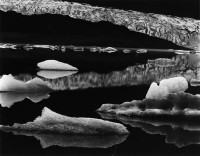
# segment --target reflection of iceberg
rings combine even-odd
[[[103,104],[98,110],[99,112],[103,112],[108,113],[119,115],[134,116],[150,116],[154,115],[179,116],[200,116],[200,96],[198,95],[193,95],[188,93],[180,92],[178,93],[172,93],[168,94],[165,98],[157,99],[134,100],[130,102],[126,102],[122,104]]]
[[[3,75],[1,79],[0,80],[0,91],[3,92],[24,92],[25,93],[30,92],[39,92],[50,91],[49,83],[38,78],[35,78],[26,82],[25,82],[18,80],[16,80],[11,74],[9,75]]]
[[[200,144],[200,122],[199,118],[165,118],[167,117],[161,118],[153,118],[147,117],[149,118],[134,117],[114,116],[108,114],[100,113],[101,117],[107,119],[115,119],[119,120],[123,123],[131,126],[140,128],[147,133],[152,134],[166,135],[166,143],[174,144],[180,148],[181,147],[187,146],[193,144]]]
[[[76,135],[50,134],[42,134],[22,132],[14,132],[15,135],[19,135],[32,136],[39,140],[42,147],[43,148],[47,148],[51,146],[70,147],[74,147],[93,148],[106,148],[111,147],[115,145],[119,144],[125,141],[127,137],[127,135],[107,135],[103,136],[91,135]]]
[[[20,13],[24,15],[45,14],[45,13],[66,15],[76,19],[80,19],[93,22],[107,21],[117,25],[122,25],[126,27],[130,30],[146,34],[150,36],[156,37],[170,41],[180,46],[193,49],[198,50],[200,49],[200,31],[199,27],[200,25],[200,21],[190,18],[173,17],[165,15],[156,14],[150,13],[144,13],[136,11],[128,11],[117,9],[108,8],[93,6],[86,4],[75,3],[66,1],[42,0],[36,2],[29,0],[25,0],[21,1],[15,0],[10,1],[0,1],[0,10],[7,12],[11,10]]]
[[[50,97],[51,96],[47,93],[49,92],[41,92],[35,93],[37,92],[28,93],[24,93],[8,92],[2,92],[4,93],[0,93],[0,104],[2,107],[6,107],[10,108],[14,103],[22,101],[26,98],[30,99],[32,102],[37,103],[43,100],[44,99],[46,99]]]
[[[1,130],[17,132],[26,132],[46,134],[61,134],[88,135],[124,135],[129,133],[127,129],[122,125],[117,123],[106,121],[100,119],[88,118],[77,118],[69,117],[56,113],[45,107],[42,112],[42,115],[37,118],[32,122],[28,122],[25,124],[20,124],[16,123],[12,126],[2,126],[1,124],[0,128]]]
[[[46,70],[42,70],[38,72],[37,71],[37,75],[47,79],[55,79],[63,77],[66,77],[74,74],[78,72],[76,71],[52,71]]]

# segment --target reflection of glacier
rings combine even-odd
[[[192,80],[198,80],[200,77],[199,66],[200,68],[200,55],[194,54],[188,55],[178,55],[170,59],[163,59],[149,60],[147,64],[137,65],[129,67],[122,71],[115,71],[105,74],[101,74],[93,72],[83,73],[79,73],[72,75],[64,77],[54,79],[42,78],[50,83],[51,87],[55,90],[66,90],[83,89],[92,88],[109,87],[124,86],[145,85],[143,84],[149,85],[153,82],[158,82],[163,79],[172,77],[181,76],[185,77],[189,82]],[[30,77],[30,75],[25,75],[21,75],[18,79],[27,79],[24,77]],[[48,71],[48,76],[50,77],[51,73]]]
[[[19,135],[32,136],[39,140],[42,147],[43,148],[47,148],[51,146],[69,147],[73,147],[92,148],[108,148],[121,143],[125,141],[127,137],[127,135],[121,135],[97,136],[93,135],[89,136],[81,135],[65,135],[59,134],[61,135],[55,134],[40,134],[28,132],[13,132],[14,135]]]
[[[134,118],[119,116],[111,116],[107,114],[101,114],[102,117],[106,119],[115,119],[119,120],[123,123],[131,126],[140,128],[144,131],[149,134],[154,134],[165,135],[166,137],[165,142],[168,143],[173,144],[180,148],[186,146],[193,144],[200,144],[200,122],[198,118],[184,118],[180,119],[180,118],[175,119],[165,118],[145,118],[137,117],[139,118],[133,117]]]
[[[101,87],[105,87],[126,86],[130,86],[148,84],[148,85],[154,82],[158,82],[163,79],[171,77],[182,76],[186,78],[189,82],[192,79],[198,79],[198,72],[197,67],[199,62],[198,55],[178,55],[171,60],[167,59],[159,59],[150,61],[146,64],[140,65],[136,65],[128,68],[122,71],[116,71],[105,74],[100,74],[92,72],[72,75],[68,77],[60,78],[52,80],[45,79],[50,82],[53,89],[57,90],[74,89],[81,89]]]
[[[39,0],[35,1],[29,0],[22,0],[24,1],[14,0],[11,1],[7,0],[0,0],[0,10],[5,11],[9,11],[11,10],[20,13],[24,15],[43,14],[47,13],[52,14],[68,15],[69,16],[76,19],[80,19],[93,22],[106,21],[110,22],[117,25],[122,25],[126,27],[130,30],[146,34],[150,36],[156,37],[170,41],[176,44],[184,47],[193,49],[198,50],[200,49],[200,20],[195,20],[191,18],[186,18],[174,17],[150,13],[145,13],[134,11],[127,11],[116,9],[99,7],[95,7],[87,4],[83,4],[59,1],[49,0]]]

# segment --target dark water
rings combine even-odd
[[[173,53],[152,53],[140,54],[134,53],[128,54],[118,53],[108,55],[90,54],[90,52],[76,52],[76,54],[69,51],[63,52],[47,49],[43,50],[35,48],[29,51],[23,50],[12,50],[13,49],[1,49],[1,75],[6,74],[12,74],[15,78],[23,81],[27,81],[37,76],[38,69],[36,65],[38,61],[44,60],[44,56],[49,59],[55,57],[58,59],[67,56],[66,59],[71,58],[71,63],[75,66],[80,67],[80,71],[68,77],[60,78],[53,80],[43,77],[39,77],[53,84],[61,82],[66,82],[58,85],[55,91],[49,93],[49,97],[35,103],[31,101],[31,95],[14,95],[14,97],[19,96],[24,96],[24,100],[18,101],[13,100],[13,104],[10,108],[4,107],[0,107],[2,125],[13,125],[13,123],[25,123],[32,120],[41,115],[41,111],[45,106],[56,112],[65,115],[75,117],[89,117],[110,119],[96,113],[96,110],[104,103],[114,103],[118,104],[135,99],[138,100],[144,99],[151,82],[161,79],[171,77],[175,75],[180,75],[185,77],[189,80],[193,79],[197,79],[196,67],[199,61],[194,59],[199,56],[195,54],[177,55]],[[80,143],[80,138],[71,138],[66,136],[56,137],[54,136],[53,140],[59,143],[52,142],[52,137],[46,137],[47,141],[50,145],[46,147],[41,144],[34,136],[14,135],[12,133],[0,132],[1,138],[1,144],[0,149],[1,155],[79,155],[160,155],[199,155],[199,131],[192,132],[184,131],[181,127],[173,128],[169,126],[157,127],[143,123],[142,121],[134,123],[134,120],[123,122],[125,121],[109,118],[113,121],[122,123],[126,125],[131,134],[122,142],[107,148],[86,148],[86,143]],[[158,58],[167,58],[174,61],[168,62],[164,59],[155,66],[148,66],[148,60],[155,60]],[[199,87],[190,86],[187,92],[195,94],[199,94]],[[77,85],[75,89],[71,88],[66,81],[73,80],[73,85]],[[166,143],[166,136],[171,137],[172,142]],[[142,72],[151,68],[156,69],[148,73]],[[98,79],[95,81],[93,80],[98,77],[107,77],[107,79]],[[114,78],[123,76],[124,80],[117,80]],[[81,67],[79,59],[86,63]],[[2,103],[2,98],[6,93],[1,93],[1,105]],[[94,61],[96,62],[95,69],[92,65]],[[188,71],[192,71],[196,74],[188,73]],[[147,133],[150,129],[154,133]],[[87,85],[81,85],[84,81]],[[81,139],[87,141],[87,137]],[[157,74],[152,76],[156,70]],[[134,75],[140,77],[135,79]],[[98,55],[98,59],[93,56]],[[91,56],[96,59],[91,60]],[[103,61],[109,59],[113,61]],[[173,64],[173,69],[169,66]],[[103,68],[110,66],[106,70]],[[117,72],[119,76],[114,76]],[[128,78],[131,74],[133,78]],[[62,92],[60,88],[65,88]],[[63,141],[62,137],[67,138]],[[14,63],[10,64],[11,60]],[[109,56],[108,58],[103,55]]]
[[[155,49],[179,49],[181,48],[169,42],[130,31],[128,29],[105,22],[93,23],[88,22],[57,15],[24,16],[11,12],[0,12],[0,42],[3,43],[60,45],[64,45],[110,47],[122,47],[115,53],[93,53],[88,50],[80,51],[66,50],[46,48],[37,48],[29,49],[20,45],[18,49],[8,48],[0,48],[0,76],[7,74],[12,74],[15,78],[23,81],[27,81],[35,77],[39,77],[55,86],[55,91],[45,93],[44,95],[0,93],[1,104],[10,100],[10,108],[0,106],[0,125],[12,125],[15,123],[25,123],[33,120],[40,115],[43,108],[47,107],[56,112],[65,115],[75,117],[89,117],[110,120],[124,124],[131,133],[127,138],[123,138],[116,144],[107,148],[84,148],[89,144],[93,143],[91,138],[75,138],[67,136],[43,136],[43,139],[52,146],[44,148],[36,136],[27,136],[24,134],[13,135],[15,134],[0,131],[0,155],[5,156],[32,155],[36,156],[45,155],[123,155],[138,155],[142,156],[147,155],[200,155],[200,139],[199,130],[192,131],[184,130],[183,125],[191,127],[200,126],[194,120],[188,123],[183,120],[179,123],[172,121],[159,120],[164,126],[153,126],[154,121],[148,120],[123,118],[119,119],[98,114],[96,111],[103,103],[112,103],[119,104],[127,101],[144,99],[151,82],[158,82],[165,78],[180,76],[185,77],[189,83],[189,87],[186,92],[194,94],[200,94],[200,88],[197,84],[190,81],[200,79],[199,68],[200,57],[196,54],[187,54],[179,55],[172,52],[164,52],[156,51]],[[173,15],[183,17],[188,17],[200,19],[200,0],[194,0],[96,0],[77,0],[77,2],[87,3],[94,5],[117,8],[122,9]],[[79,72],[68,77],[63,77],[53,80],[37,75],[39,71],[37,63],[48,59],[54,59],[68,63],[78,68]],[[125,48],[148,49],[154,49],[142,54],[138,53],[134,50],[126,54],[121,51]],[[169,64],[165,59],[156,63],[157,58],[167,58],[171,60]],[[102,140],[95,139],[97,144],[107,142],[103,137]],[[69,85],[69,80],[75,87],[75,89]],[[174,127],[169,125],[171,124],[177,125]],[[72,147],[62,147],[67,145]]]

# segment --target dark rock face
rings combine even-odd
[[[35,1],[31,0],[11,0],[13,1],[5,0],[0,0],[0,10],[5,11],[9,11],[11,10],[20,13],[24,15],[43,14],[47,13],[52,14],[68,15],[73,18],[94,22],[104,21],[108,21],[114,24],[118,25],[122,25],[126,27],[130,30],[146,34],[150,36],[156,37],[170,41],[180,46],[196,50],[200,50],[200,21],[189,18],[172,17],[170,16],[149,13],[145,13],[134,11],[126,11],[118,9],[106,8],[93,6],[86,4],[73,3],[65,1],[65,2],[60,1],[46,0],[39,0]]]

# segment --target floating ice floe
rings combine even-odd
[[[146,95],[146,98],[155,99],[165,98],[169,93],[175,93],[182,92],[188,89],[188,84],[187,80],[183,77],[175,77],[173,78],[172,78],[161,80],[159,85],[158,87],[157,83],[153,82],[150,87]]]
[[[37,75],[43,77],[47,79],[55,79],[63,77],[61,78],[66,77],[67,77],[76,73],[78,72],[76,71],[54,71],[46,70],[42,70],[38,72],[37,71]]]
[[[156,83],[152,83],[144,100],[134,100],[130,102],[126,102],[118,105],[116,104],[104,104],[96,111],[102,112],[109,113],[117,115],[136,116],[157,115],[162,115],[185,116],[200,116],[200,96],[198,95],[193,95],[188,93],[184,93],[184,91],[188,88],[188,84],[185,78],[181,77],[174,77],[176,78],[165,79],[161,81],[159,87]]]
[[[155,99],[134,100],[130,102],[126,102],[121,104],[103,104],[97,111],[116,115],[137,116],[155,116],[159,115],[170,116],[200,116],[200,96],[198,95],[193,95],[188,93],[180,92],[178,93],[169,93],[165,98]]]
[[[3,107],[7,107],[9,108],[14,104],[18,102],[20,102],[24,100],[26,98],[30,100],[35,103],[37,103],[41,101],[50,97],[49,92],[40,92],[24,93],[8,92],[2,92],[4,93],[0,93],[0,105]]]
[[[38,78],[35,78],[29,81],[25,82],[18,80],[17,80],[10,74],[8,75],[3,75],[1,79],[0,80],[0,92],[24,92],[25,93],[30,92],[39,92],[50,91],[49,83]]]
[[[99,119],[89,118],[80,118],[70,117],[58,114],[45,107],[42,112],[42,115],[34,120],[33,122],[28,122],[25,124],[18,124],[16,123],[12,126],[0,126],[0,130],[11,131],[17,131],[41,133],[50,133],[56,134],[54,133],[63,134],[74,134],[79,135],[77,134],[84,135],[124,135],[129,133],[127,129],[121,124],[107,121]]]
[[[171,144],[173,144],[180,148],[183,147],[193,144],[200,144],[200,121],[199,117],[193,118],[182,118],[180,121],[180,118],[175,119],[163,117],[155,118],[148,117],[148,118],[135,117],[119,116],[113,116],[108,114],[100,113],[101,117],[108,120],[118,120],[124,124],[135,128],[136,127],[141,129],[147,133],[149,134],[156,135],[162,135],[166,136],[165,142]]]
[[[70,65],[66,63],[60,62],[56,60],[48,60],[41,62],[36,65],[41,69],[48,70],[76,70],[74,71],[78,70],[77,68]]]

